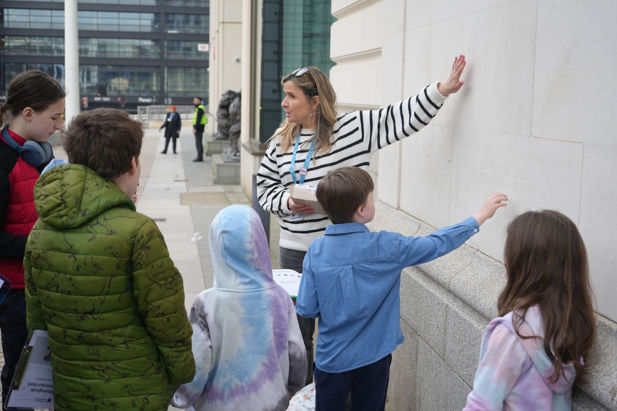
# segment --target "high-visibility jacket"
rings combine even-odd
[[[200,120],[199,125],[205,125],[207,122],[207,118],[205,110],[205,107],[201,104],[197,106],[196,105],[194,112],[193,121],[193,125],[197,125],[199,108],[200,109],[201,109],[203,114],[202,115]]]

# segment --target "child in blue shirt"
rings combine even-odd
[[[351,409],[384,410],[389,376],[391,353],[404,340],[400,326],[400,274],[404,267],[425,263],[453,251],[478,231],[481,224],[493,216],[497,209],[506,205],[507,196],[500,193],[492,194],[475,214],[458,224],[438,230],[425,237],[414,237],[386,231],[372,232],[364,225],[374,218],[373,182],[368,172],[356,167],[344,167],[330,172],[320,182],[317,189],[317,198],[333,223],[327,227],[324,236],[313,241],[304,259],[303,272],[296,308],[298,314],[305,317],[318,318],[318,334],[316,347],[314,376],[316,391],[316,410],[344,410],[347,397],[351,391]]]

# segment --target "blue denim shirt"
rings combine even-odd
[[[306,317],[319,318],[319,331],[317,340],[315,360],[316,366],[323,372],[340,373],[371,364],[390,354],[403,340],[400,324],[400,274],[404,267],[424,263],[444,255],[457,248],[479,230],[478,223],[472,216],[461,223],[438,230],[425,237],[408,237],[388,231],[372,232],[362,223],[337,224],[328,226],[324,236],[312,241],[304,260],[303,273],[296,308],[297,313]]]

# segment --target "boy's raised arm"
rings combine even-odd
[[[401,250],[402,265],[407,266],[415,265],[425,263],[431,261],[452,251],[459,247],[479,230],[479,226],[494,215],[496,210],[507,205],[508,198],[505,194],[499,193],[495,193],[490,195],[479,210],[470,217],[460,223],[437,230],[427,236],[421,237],[407,237],[401,236],[400,250]]]

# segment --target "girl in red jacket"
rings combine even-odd
[[[0,326],[4,359],[4,364],[1,375],[3,409],[19,356],[27,337],[24,289],[24,269],[22,264],[27,236],[38,217],[34,207],[33,188],[41,171],[54,156],[48,140],[63,125],[64,117],[65,93],[60,84],[46,73],[38,70],[30,70],[17,75],[9,84],[6,101],[0,105],[0,118],[2,122],[0,143],[0,273],[10,281],[11,288],[5,300],[0,307]]]

